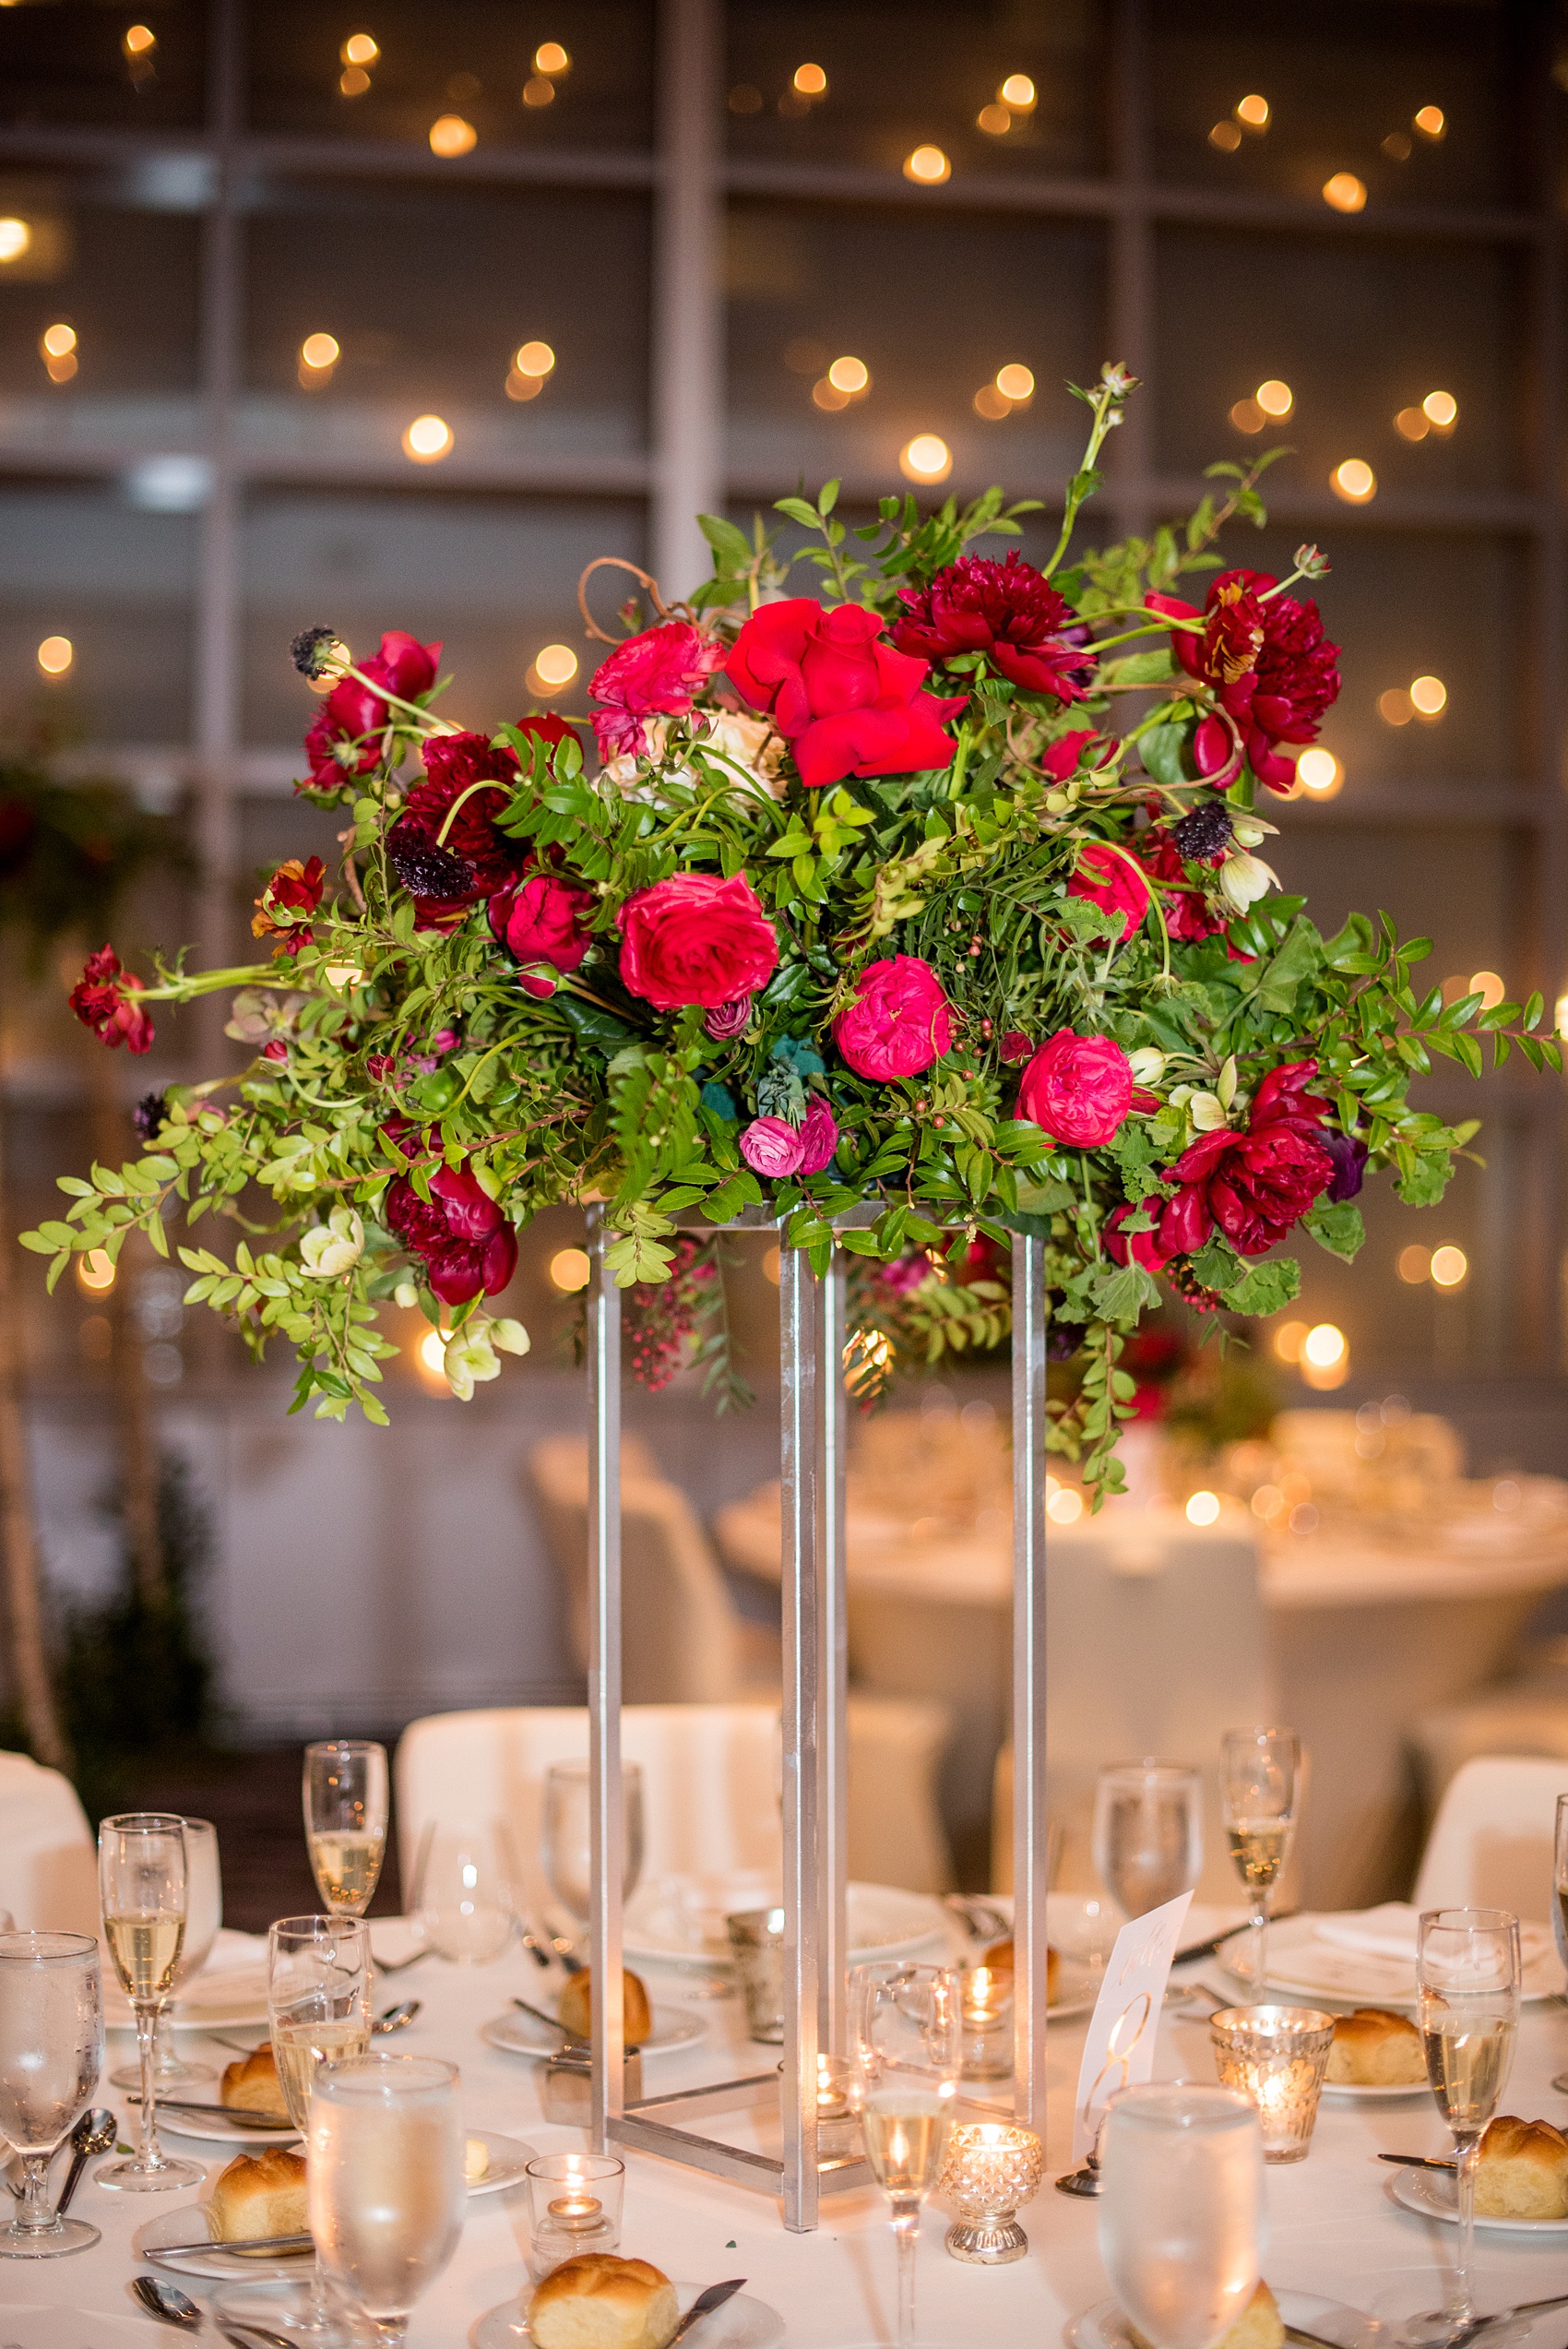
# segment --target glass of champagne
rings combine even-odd
[[[955,2096],[963,2061],[960,1980],[955,1969],[888,1962],[854,1969],[849,1977],[849,2023],[854,2075],[850,2092],[869,2166],[892,2205],[897,2271],[897,2349],[911,2349],[915,2340],[916,2258],[921,2204],[940,2178],[951,2136]]]
[[[451,2260],[461,2236],[466,2204],[463,2126],[457,2101],[458,2069],[443,2060],[380,2052],[324,2069],[317,2075],[309,2115],[307,2161],[309,2224],[326,2275],[363,2310],[382,2343],[402,2343],[412,2307]]]
[[[579,1938],[586,1930],[590,1914],[591,1807],[588,1765],[583,1762],[561,1762],[549,1766],[545,1782],[543,1817],[543,1865],[549,1883],[578,1928]],[[639,1765],[623,1763],[625,1866],[622,1897],[629,1897],[641,1877],[644,1843],[643,1783]]]
[[[1440,2315],[1420,2320],[1410,2338],[1439,2341],[1475,2315],[1471,2278],[1476,2176],[1481,2136],[1494,2116],[1513,2062],[1520,2007],[1521,1948],[1517,1916],[1503,1910],[1465,1908],[1425,1912],[1420,1918],[1418,1948],[1419,2017],[1431,2086],[1456,2142],[1459,2237],[1453,2307]]]
[[[1263,1999],[1266,1984],[1269,1899],[1288,1862],[1294,1833],[1301,1776],[1301,1740],[1289,1728],[1257,1725],[1225,1732],[1222,1741],[1221,1773],[1222,1808],[1232,1858],[1251,1904],[1249,1976],[1255,1999]]]
[[[104,1937],[117,1976],[134,2011],[139,2057],[141,2142],[135,2155],[105,2165],[93,2173],[98,2185],[144,2193],[201,2183],[206,2174],[200,2165],[165,2156],[157,2142],[154,2037],[157,2015],[170,1996],[178,1969],[185,1928],[187,1878],[183,1819],[177,1815],[136,1812],[104,1819],[99,1834],[99,1879]]]
[[[1203,1866],[1202,1790],[1200,1773],[1190,1767],[1148,1759],[1102,1769],[1098,1780],[1093,1830],[1093,1856],[1097,1871],[1130,1921],[1196,1887]]]
[[[183,1818],[187,1872],[187,1906],[184,1936],[169,2002],[160,2009],[155,2022],[155,2079],[160,2093],[215,2077],[213,2066],[184,2061],[175,2054],[172,2033],[172,2011],[181,1991],[207,1961],[221,1926],[222,1898],[217,1833],[211,1822],[188,1817]],[[129,2089],[139,2083],[139,2067],[126,2065],[110,2075],[110,2085]]]
[[[0,2256],[30,2259],[53,2257],[86,2248],[100,2240],[100,2230],[83,2221],[61,2217],[49,2207],[49,2173],[52,2157],[89,2105],[99,2077],[104,2047],[100,1949],[95,1938],[63,1932],[7,1932],[0,1937],[0,2134],[21,2157],[25,2182],[11,2225],[0,2232]]]
[[[1156,2349],[1209,2349],[1242,2314],[1257,2287],[1265,2233],[1265,2175],[1261,2128],[1256,2109],[1237,2092],[1182,2081],[1123,2089],[1111,2099],[1099,2142],[1099,2247],[1102,2264],[1124,2314]]]
[[[305,1748],[303,1781],[304,1823],[312,1866],[325,1908],[335,1917],[362,1918],[374,1894],[384,1859],[388,1822],[388,1776],[386,1750],[378,1742],[361,1740],[331,1740],[310,1745]]]

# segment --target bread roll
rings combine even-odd
[[[1014,1941],[1010,1938],[989,1946],[982,1957],[980,1963],[992,1970],[1011,1972],[1015,1967]],[[1054,1949],[1047,1946],[1047,1993],[1048,2004],[1054,2002],[1057,1993],[1060,1961],[1059,1954]]]
[[[220,2083],[220,2101],[226,2107],[274,2116],[284,2125],[288,2124],[286,2103],[277,2069],[273,2048],[269,2039],[244,2059],[226,2066]]]
[[[1328,2084],[1392,2087],[1423,2084],[1428,2077],[1420,2034],[1414,2023],[1404,2014],[1370,2008],[1335,2018],[1333,2044],[1324,2078]]]
[[[1282,2349],[1286,2332],[1275,2298],[1268,2285],[1260,2280],[1253,2297],[1240,2318],[1221,2336],[1214,2349]],[[1129,2322],[1127,2331],[1137,2349],[1152,2349],[1145,2336]]]
[[[1537,2221],[1568,2218],[1568,2138],[1549,2123],[1503,2116],[1493,2120],[1480,2140],[1475,2207],[1479,2215]]]
[[[581,2039],[588,2039],[591,2024],[591,1972],[586,1968],[571,1976],[560,1996],[556,2010],[563,2026]],[[640,1978],[628,1968],[624,1973],[624,2035],[627,2046],[640,2046],[651,2033],[651,2015],[646,1989]]]
[[[603,2254],[588,2254],[564,2261],[539,2284],[528,2307],[528,2327],[536,2349],[664,2349],[680,2321],[676,2291],[660,2271],[644,2260]]]
[[[268,2145],[255,2156],[241,2154],[221,2172],[215,2183],[208,2209],[215,2239],[221,2242],[308,2232],[306,2207],[306,2168],[303,2157],[284,2148]]]

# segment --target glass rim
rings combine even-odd
[[[1516,1913],[1499,1908],[1480,1907],[1443,1907],[1419,1913],[1418,1932],[1423,1939],[1429,1929],[1444,1931],[1475,1933],[1511,1930],[1517,1936],[1520,1921]]]
[[[1209,2018],[1211,2036],[1235,2047],[1251,2034],[1256,2042],[1281,2045],[1290,2041],[1321,2037],[1324,2034],[1332,2041],[1336,2018],[1327,2011],[1302,2006],[1269,2002],[1252,2006],[1232,2007],[1216,2010]]]
[[[1300,1733],[1287,1723],[1257,1723],[1241,1725],[1223,1731],[1221,1738],[1221,1749],[1236,1742],[1260,1747],[1271,1740],[1289,1740],[1299,1748],[1301,1743]]]
[[[329,1738],[311,1742],[304,1747],[304,1757],[307,1760],[314,1757],[336,1754],[340,1755],[380,1754],[385,1759],[387,1748],[380,1740],[358,1738]]]
[[[99,1839],[101,1845],[105,1835],[148,1835],[175,1832],[184,1835],[184,1822],[183,1815],[153,1811],[113,1815],[101,1819],[99,1826]]]
[[[1164,1778],[1201,1784],[1202,1771],[1199,1766],[1166,1760],[1157,1757],[1106,1764],[1098,1771],[1098,1783],[1119,1780],[1148,1782]]]
[[[556,2182],[576,2176],[605,2181],[625,2174],[625,2163],[619,2157],[606,2153],[564,2152],[536,2156],[525,2165],[525,2176]]]
[[[414,2093],[427,2093],[456,2086],[460,2078],[459,2066],[444,2057],[369,2048],[362,2054],[319,2067],[312,2082],[312,2098],[324,2097],[329,2102],[367,2100],[403,2088]]]
[[[337,1941],[346,1935],[360,1932],[368,1936],[369,1923],[365,1918],[341,1914],[311,1913],[275,1920],[268,1927],[268,1944],[273,1948],[279,1946],[279,1936],[288,1935],[303,1945],[312,1942]]]
[[[1118,2116],[1134,2124],[1171,2131],[1189,2128],[1203,2119],[1226,2128],[1258,2122],[1257,2108],[1245,2095],[1217,2082],[1150,2081],[1130,2085],[1114,2093],[1106,2103],[1106,2120]]]
[[[101,1961],[101,1945],[96,1936],[82,1935],[63,1929],[15,1927],[0,1936],[0,1962],[67,1963],[89,1957],[95,1963]],[[46,1950],[38,1945],[47,1942],[67,1945]],[[32,1944],[30,1950],[7,1945]]]

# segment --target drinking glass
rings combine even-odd
[[[157,2140],[153,2034],[158,2013],[169,1997],[177,1972],[185,1929],[187,1878],[183,1819],[177,1815],[135,1812],[104,1819],[99,1834],[99,1877],[104,1938],[121,1985],[134,2009],[138,2049],[140,2087],[139,2147],[136,2154],[96,2170],[96,2183],[118,2190],[147,2192],[201,2183],[206,2174],[200,2165],[165,2156]]]
[[[853,1969],[849,1983],[849,2026],[854,2073],[851,2093],[868,2164],[892,2205],[897,2271],[897,2349],[911,2349],[915,2340],[916,2256],[921,2204],[940,2178],[947,2151],[963,2056],[960,1985],[956,1969],[889,1962]]]
[[[312,1866],[325,1908],[334,1916],[362,1918],[374,1893],[385,1854],[388,1818],[387,1756],[383,1746],[371,1740],[331,1740],[310,1745],[305,1748],[303,1782],[304,1823]]]
[[[1147,1759],[1102,1769],[1098,1780],[1093,1831],[1093,1859],[1099,1874],[1130,1921],[1194,1888],[1203,1869],[1202,1788],[1199,1772],[1190,1767]]]
[[[1221,1798],[1231,1856],[1248,1896],[1252,1913],[1249,1965],[1254,1997],[1261,2000],[1265,1994],[1269,1897],[1288,1861],[1295,1828],[1301,1771],[1300,1740],[1289,1728],[1257,1725],[1226,1732],[1222,1739]]]
[[[422,1832],[414,1874],[410,1914],[426,1946],[455,1964],[490,1963],[504,1955],[517,1923],[519,1875],[506,1830],[493,1818],[481,1822],[428,1822]]]
[[[1443,2314],[1420,2321],[1431,2330],[1410,2336],[1440,2340],[1475,2314],[1471,2280],[1476,2177],[1480,2140],[1495,2112],[1511,2067],[1518,2024],[1521,1976],[1521,1947],[1517,1916],[1507,1911],[1475,1908],[1428,1911],[1420,1917],[1418,1949],[1419,2016],[1430,2084],[1455,2139],[1457,2156],[1458,2247],[1453,2307]]]
[[[1264,2158],[1259,2116],[1243,2096],[1224,2088],[1188,2083],[1155,2083],[1123,2089],[1111,2098],[1099,2143],[1099,2247],[1102,2264],[1126,2318],[1158,2349],[1209,2349],[1243,2312],[1256,2289],[1264,2244]]]
[[[51,2212],[48,2190],[51,2158],[89,2105],[104,2053],[100,1946],[92,1937],[62,1932],[8,1932],[0,1937],[0,2134],[21,2157],[25,2181],[12,2224],[0,2234],[0,2257],[37,2259],[85,2249],[101,2238],[97,2227]]]
[[[307,2188],[310,2227],[323,2271],[364,2312],[383,2343],[401,2343],[412,2307],[450,2261],[460,2237],[465,2212],[464,2132],[457,2100],[458,2069],[444,2060],[377,2052],[319,2071],[311,2101],[307,2149]]]
[[[371,1965],[368,1926],[352,1917],[307,1915],[278,1921],[270,1928],[268,1945],[268,2008],[273,2048],[280,2084],[291,2121],[303,2132],[306,2125],[314,2081],[319,2068],[361,2057],[368,2048],[371,2021]]]
[[[155,2078],[159,2092],[175,2089],[215,2077],[214,2067],[184,2060],[175,2055],[171,2013],[181,1990],[207,1961],[221,1925],[222,1899],[217,1833],[210,1821],[184,1817],[187,1882],[187,1905],[185,1931],[169,2002],[158,2011],[154,2028]],[[126,2065],[110,2075],[110,2084],[124,2089],[138,2085],[140,2068]]]
[[[1568,1970],[1568,1794],[1557,1796],[1553,1849],[1553,1887],[1552,1915],[1553,1930],[1560,1960]],[[1559,2093],[1568,2094],[1568,2071],[1554,2076],[1550,2086]]]
[[[590,1916],[591,1807],[588,1765],[583,1762],[561,1762],[549,1766],[545,1782],[542,1856],[546,1876],[555,1894],[582,1932]],[[629,1897],[641,1877],[644,1843],[643,1783],[639,1764],[623,1763],[625,1866],[622,1897]]]

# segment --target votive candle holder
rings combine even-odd
[[[1262,2004],[1221,2009],[1211,2017],[1210,2033],[1219,2083],[1244,2095],[1259,2112],[1265,2162],[1278,2164],[1304,2160],[1308,2152],[1334,2036],[1334,2017],[1323,2011],[1302,2007]]]
[[[616,2156],[573,2152],[535,2157],[526,2168],[530,2214],[530,2243],[527,2267],[537,2283],[566,2260],[592,2253],[614,2253],[619,2242],[625,2166]]]
[[[962,2031],[962,2078],[971,2081],[1005,2078],[1012,2071],[1014,1978],[1011,1970],[981,1966],[965,1969],[960,1975],[960,2009]]]
[[[962,2124],[954,2128],[937,2191],[954,2204],[959,2216],[945,2236],[949,2255],[968,2265],[1005,2265],[1025,2256],[1028,2238],[1015,2214],[1038,2193],[1043,2172],[1043,2149],[1039,2136],[1021,2125],[1000,2122]]]

